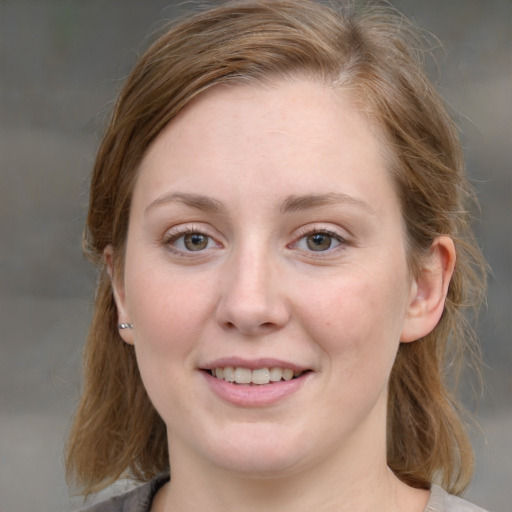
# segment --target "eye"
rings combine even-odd
[[[310,250],[317,251],[324,251],[330,249],[334,243],[339,245],[339,241],[335,240],[331,235],[327,233],[320,232],[306,236],[306,242],[307,246]]]
[[[346,241],[338,234],[327,230],[315,230],[301,237],[294,244],[295,248],[306,251],[323,252],[334,249]]]
[[[201,233],[191,233],[183,236],[183,244],[185,248],[191,251],[199,251],[204,249],[208,247],[209,237]]]
[[[219,245],[208,235],[199,231],[186,229],[186,231],[181,231],[169,234],[164,240],[165,244],[174,250],[185,252],[197,252],[216,247]]]

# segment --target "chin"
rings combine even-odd
[[[247,478],[266,479],[273,479],[293,474],[299,471],[302,465],[300,458],[293,454],[276,454],[276,451],[269,453],[258,450],[251,452],[244,450],[244,453],[231,454],[230,456],[215,461],[217,466],[227,471],[230,471]]]
[[[216,465],[222,467],[223,469],[258,478],[267,478],[291,474],[299,470],[306,461],[308,451],[306,447],[305,437],[292,433],[288,430],[277,428],[270,426],[253,425],[249,428],[245,425],[236,427],[229,432],[224,432],[220,442],[212,442],[211,446],[215,446],[214,453],[208,454]]]

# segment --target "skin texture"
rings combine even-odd
[[[413,278],[407,265],[403,223],[399,202],[372,128],[343,95],[317,83],[297,80],[265,87],[253,86],[216,87],[197,98],[159,135],[144,158],[133,195],[124,269],[112,269],[120,322],[134,323],[134,329],[120,331],[125,341],[135,346],[140,371],[149,395],[168,428],[173,483],[159,494],[154,506],[161,510],[238,510],[242,499],[246,511],[266,509],[323,510],[423,510],[429,493],[408,488],[390,473],[386,464],[386,417],[387,383],[399,343],[414,341],[432,330],[439,319],[455,259],[453,244],[446,236],[435,240],[423,271]],[[205,371],[214,362],[235,357],[258,367],[258,361],[265,357],[308,371],[292,391],[273,401],[259,388],[245,387],[246,401],[231,401],[215,392]],[[191,251],[191,233],[200,233],[200,250]],[[106,263],[113,264],[112,248],[106,249]]]

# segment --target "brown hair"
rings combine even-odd
[[[85,378],[83,394],[68,441],[66,462],[69,475],[88,493],[99,490],[124,475],[146,481],[169,466],[165,426],[146,394],[137,367],[133,347],[123,343],[116,328],[117,316],[110,280],[103,262],[103,250],[111,243],[117,257],[116,268],[122,268],[123,250],[127,234],[130,203],[139,164],[152,140],[192,99],[217,83],[259,82],[300,76],[318,80],[349,94],[382,135],[389,158],[389,170],[395,178],[408,235],[409,255],[412,272],[437,235],[449,235],[456,244],[457,262],[442,318],[432,333],[418,341],[401,345],[390,377],[388,408],[388,465],[407,484],[424,489],[435,479],[451,492],[460,493],[472,476],[473,456],[456,401],[444,375],[448,366],[460,364],[469,347],[475,354],[473,333],[463,311],[480,303],[485,286],[485,266],[470,229],[468,209],[473,198],[465,173],[457,131],[441,99],[423,72],[416,35],[404,18],[392,9],[351,3],[335,9],[308,0],[233,1],[194,15],[174,25],[155,42],[140,59],[123,87],[97,156],[90,189],[90,203],[84,242],[86,252],[101,269],[94,314],[85,352]]]

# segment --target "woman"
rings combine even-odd
[[[418,61],[413,31],[398,14],[376,7],[331,9],[310,0],[228,3],[186,19],[166,32],[142,57],[124,86],[97,157],[92,181],[85,245],[101,272],[86,356],[84,393],[69,440],[67,459],[69,472],[89,495],[126,474],[146,484],[128,494],[92,508],[96,511],[293,510],[474,511],[482,510],[455,496],[467,486],[472,472],[472,453],[454,398],[444,381],[445,365],[459,363],[472,338],[461,309],[480,300],[484,289],[484,263],[469,228],[468,203],[471,197],[455,127]]]

